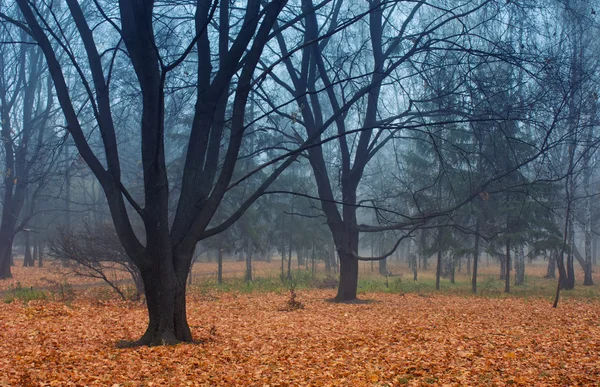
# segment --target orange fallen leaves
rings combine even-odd
[[[332,292],[312,290],[298,292],[298,298],[306,308],[290,312],[278,311],[288,295],[256,293],[247,295],[220,293],[208,297],[191,293],[188,305],[188,319],[194,335],[201,343],[165,347],[117,349],[117,340],[138,338],[143,332],[146,321],[144,305],[114,301],[78,300],[69,305],[51,301],[32,301],[27,305],[18,302],[0,305],[0,385],[21,386],[317,386],[416,386],[512,385],[533,386],[594,385],[600,380],[600,301],[564,301],[558,309],[552,309],[546,300],[472,298],[440,295],[427,298],[409,295],[371,294],[372,303],[359,305],[335,304],[324,301]]]

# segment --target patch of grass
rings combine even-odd
[[[22,287],[20,283],[17,283],[17,285],[11,288],[9,293],[5,295],[4,300],[5,303],[11,303],[17,300],[19,300],[26,303],[32,300],[43,300],[47,298],[46,292],[32,288],[34,287],[25,288],[27,287]]]
[[[314,275],[308,270],[293,270],[291,280],[286,279],[282,282],[280,278],[273,277],[269,278],[256,277],[251,281],[248,282],[241,278],[229,279],[219,285],[215,279],[209,279],[192,286],[192,289],[196,289],[203,293],[208,293],[215,290],[223,292],[229,292],[248,293],[257,292],[268,293],[270,292],[280,294],[289,292],[290,288],[299,289],[315,288],[315,283],[324,281],[322,277]]]

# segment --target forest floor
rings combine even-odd
[[[197,343],[163,347],[118,348],[118,341],[140,338],[147,321],[144,303],[117,300],[108,290],[66,275],[61,269],[14,267],[12,284],[0,283],[6,289],[4,302],[0,303],[0,386],[411,386],[565,386],[569,385],[600,386],[600,277],[595,275],[596,286],[583,288],[579,279],[575,291],[565,292],[557,309],[551,308],[551,295],[556,281],[543,279],[543,266],[528,267],[527,285],[513,288],[513,295],[504,295],[495,268],[482,268],[479,296],[469,295],[468,276],[461,274],[454,285],[444,278],[441,292],[431,289],[432,273],[426,270],[415,285],[405,268],[390,266],[398,275],[387,279],[370,272],[370,266],[361,267],[361,298],[370,302],[362,304],[336,304],[325,301],[336,293],[333,289],[312,289],[298,275],[296,289],[297,299],[304,307],[293,311],[286,307],[290,296],[284,285],[277,288],[269,270],[277,270],[277,263],[256,265],[255,284],[249,286],[237,281],[236,262],[230,262],[226,285],[216,286],[211,276],[200,275],[207,265],[196,268],[188,302],[188,320]],[[48,281],[65,284],[62,294],[41,290]],[[69,294],[63,292],[67,285],[73,286]]]

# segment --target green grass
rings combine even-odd
[[[21,286],[20,283],[17,283],[16,287],[12,287],[6,295],[5,294],[4,301],[6,303],[11,303],[17,300],[19,300],[26,303],[32,300],[43,300],[47,298],[45,291],[34,289],[33,287],[27,288]]]
[[[305,289],[314,287],[315,283],[324,277],[317,275],[313,276],[311,272],[307,270],[297,270],[292,272],[292,280],[271,277],[269,278],[256,277],[251,281],[247,282],[240,278],[224,280],[220,285],[213,279],[206,280],[201,283],[192,286],[191,289],[197,289],[202,293],[212,290],[216,290],[224,292],[237,292],[241,293],[262,292],[274,292],[280,294],[286,292],[291,288],[298,289]]]

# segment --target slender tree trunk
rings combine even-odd
[[[23,266],[26,267],[33,267],[34,265],[34,260],[31,249],[31,236],[29,231],[25,231],[24,234],[24,240],[25,244],[24,257]]]
[[[33,238],[33,266],[35,266],[35,262],[38,260],[39,252],[39,246],[37,233],[34,233]]]
[[[501,280],[505,280],[507,275],[506,264],[506,255],[503,255],[499,257],[500,265],[500,272],[499,279]]]
[[[468,255],[467,257],[466,266],[467,274],[470,275],[472,274],[471,259],[472,259],[471,255]]]
[[[280,276],[282,283],[285,279],[284,269],[285,261],[286,249],[285,245],[285,241],[282,237],[281,252],[281,272]]]
[[[558,253],[552,252],[549,257],[548,260],[547,272],[545,278],[549,279],[553,279],[556,278],[556,265],[557,259],[556,254]]]
[[[583,286],[593,286],[592,269],[592,208],[591,199],[589,196],[588,190],[586,185],[586,193],[585,226],[584,233],[585,231],[585,243],[584,274],[584,279]],[[589,184],[589,176],[587,179],[587,184]]]
[[[471,284],[473,293],[477,293],[477,284],[478,268],[479,254],[479,250],[480,236],[479,238],[480,224],[478,219],[476,225],[475,243],[474,247],[473,264],[473,271]]]
[[[505,284],[505,288],[504,292],[509,294],[510,290],[510,275],[511,259],[510,250],[511,252],[511,248],[510,237],[506,242],[506,267]]]
[[[217,261],[218,265],[217,280],[218,284],[222,284],[223,280],[223,276],[222,278],[223,272],[223,249],[219,248],[218,250],[218,254]]]
[[[522,245],[519,245],[515,257],[515,285],[519,286],[524,284],[525,268],[525,260],[524,249]]]
[[[300,270],[303,265],[304,267],[305,263],[305,258],[303,254],[303,250],[302,248],[298,248],[297,251],[297,262],[298,270]]]
[[[436,280],[435,289],[438,290],[440,289],[440,280],[442,265],[442,253],[441,249],[438,249],[437,257],[436,272]]]
[[[38,267],[43,267],[44,246],[43,243],[38,241]]]
[[[569,223],[568,236],[569,244],[568,242],[569,249],[567,255],[566,270],[565,285],[564,289],[569,290],[574,289],[575,285],[574,264],[574,249],[575,245],[574,230],[574,215],[572,211],[567,223]]]
[[[292,264],[292,238],[290,233],[289,238],[288,258],[287,273],[287,277],[286,275],[287,280],[291,280],[292,278],[291,270]]]
[[[315,244],[313,240],[312,246],[311,259],[311,273],[313,276],[315,272],[316,256]]]
[[[245,262],[246,266],[245,271],[245,279],[244,277],[245,282],[249,282],[253,281],[252,274],[252,252],[253,248],[252,246],[252,242],[250,238],[247,239],[246,253]]]
[[[387,268],[387,258],[379,260],[379,274],[382,275],[386,276],[389,274]]]
[[[416,281],[418,280],[418,273],[417,264],[415,243],[413,239],[409,239],[408,246],[408,257],[412,274],[413,274],[413,280]]]

